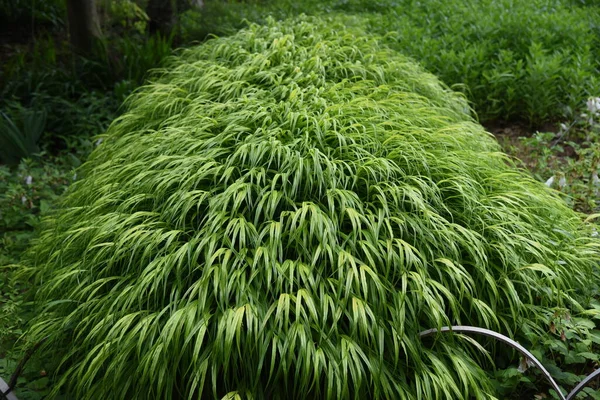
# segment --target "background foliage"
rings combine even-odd
[[[144,1],[114,0],[98,1],[105,37],[95,53],[85,58],[74,56],[67,43],[64,1],[0,0],[0,117],[5,125],[11,123],[26,137],[25,121],[42,132],[24,159],[6,151],[0,171],[0,375],[7,378],[20,358],[27,338],[15,345],[32,310],[22,296],[32,284],[22,277],[29,267],[21,261],[21,251],[27,248],[40,214],[52,210],[55,199],[78,175],[72,170],[82,163],[98,141],[93,137],[105,131],[109,123],[122,112],[118,105],[145,79],[148,69],[158,67],[172,47],[203,41],[210,34],[229,35],[248,25],[246,20],[264,23],[269,15],[278,19],[303,13],[322,14],[338,12],[360,16],[371,32],[381,34],[386,45],[413,58],[467,96],[479,117],[500,139],[505,151],[523,160],[522,166],[531,170],[535,177],[563,193],[566,201],[579,212],[598,213],[598,128],[585,103],[589,96],[597,96],[598,5],[595,1],[557,0],[522,2],[505,0],[480,2],[387,0],[369,1],[348,0],[310,1],[228,1],[206,0],[203,9],[190,8],[190,2],[180,0],[176,26],[171,37],[150,36]],[[540,323],[550,335],[539,341],[532,334],[530,342],[547,365],[557,365],[554,373],[563,385],[572,385],[578,376],[596,365],[595,307],[581,313],[539,311]],[[49,359],[33,359],[19,382],[19,397],[28,399],[44,396],[52,382],[45,373],[56,368]],[[518,372],[514,365],[500,365],[496,384],[505,396],[544,391],[537,383],[535,371]],[[1,127],[0,141],[6,140],[11,130]]]
[[[263,21],[266,15],[272,14],[277,17],[302,13],[322,14],[337,11],[358,15],[371,21],[369,30],[386,37],[386,43],[400,52],[412,57],[447,84],[465,92],[483,122],[494,119],[509,120],[521,120],[536,125],[563,117],[569,108],[579,107],[582,100],[599,92],[597,55],[599,50],[598,25],[600,9],[596,3],[570,0],[538,0],[526,2],[510,0],[461,1],[457,0],[444,1],[382,0],[375,1],[345,0],[292,2],[284,0],[254,2],[207,2],[208,7],[199,17],[203,22],[200,26],[212,32],[227,34],[239,28],[242,20]]]

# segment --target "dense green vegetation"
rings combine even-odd
[[[278,16],[295,15],[301,12],[319,14],[335,11],[356,14],[370,21],[369,31],[386,37],[386,43],[396,50],[417,60],[421,65],[441,78],[443,82],[465,92],[482,121],[493,119],[510,120],[519,119],[535,125],[562,118],[580,106],[588,96],[600,94],[597,55],[600,51],[599,31],[600,7],[592,1],[562,0],[534,0],[525,2],[512,0],[430,0],[426,1],[394,0],[363,1],[359,0],[305,1],[301,2],[273,1],[224,5],[219,2],[209,3],[203,22],[214,30],[224,33],[230,33],[240,26],[241,18],[261,22],[270,12]]]
[[[0,376],[7,379],[32,343],[31,334],[21,336],[35,311],[31,298],[31,262],[22,259],[23,251],[29,249],[41,215],[52,212],[59,196],[95,164],[76,170],[99,144],[99,154],[105,151],[98,137],[124,109],[119,105],[147,77],[147,70],[159,66],[173,46],[187,46],[212,34],[232,35],[252,21],[264,24],[270,15],[278,19],[303,13],[319,15],[334,13],[355,15],[350,32],[368,31],[382,36],[374,47],[397,51],[390,56],[429,82],[436,82],[403,56],[409,56],[448,85],[464,93],[479,120],[498,133],[504,150],[524,161],[512,161],[532,171],[535,178],[559,190],[570,207],[589,214],[598,213],[598,163],[600,159],[598,111],[585,106],[588,97],[599,95],[597,72],[599,6],[590,1],[563,0],[515,1],[357,1],[207,1],[200,11],[181,7],[176,28],[169,38],[149,34],[143,1],[98,1],[103,20],[104,38],[94,53],[85,57],[75,56],[67,44],[64,1],[0,1],[0,222]],[[474,321],[509,333],[535,352],[565,388],[573,386],[596,365],[600,332],[595,328],[600,306],[592,297],[576,304],[544,292],[542,296],[502,311],[511,314],[496,322]],[[501,397],[525,398],[548,392],[535,371],[518,372],[518,360],[494,356],[495,367],[463,343],[442,342],[422,349],[428,357],[440,356],[444,363],[454,357],[475,357],[486,372],[482,388]],[[23,399],[40,399],[56,386],[57,353],[46,356],[35,354],[19,378],[17,394]],[[425,182],[402,183],[418,187],[426,207],[446,207],[439,215],[466,229],[478,230],[471,218],[456,219],[458,199],[489,187],[468,188],[469,174],[464,175],[455,195],[441,194],[426,186],[433,177],[424,173]],[[538,266],[507,275],[518,290],[521,276],[543,282],[531,289],[543,291],[545,287],[576,287],[577,273],[563,280]],[[456,322],[465,309],[464,300],[470,288],[449,284],[456,302],[446,300],[449,322]],[[464,101],[445,90],[438,96],[439,83],[431,83],[438,88],[425,96],[430,100],[443,98],[441,108],[436,106],[435,113],[447,117],[447,104]],[[465,122],[482,142],[467,144],[497,150],[473,122]],[[431,364],[424,363],[417,372],[433,378]],[[586,292],[597,299],[595,279],[587,283]],[[477,285],[483,305],[494,297]],[[450,120],[471,121],[459,108]],[[483,372],[471,362],[467,376],[480,376]],[[452,267],[436,261],[428,269],[444,271]],[[107,139],[125,128],[122,121],[110,129]],[[596,234],[593,227],[585,225],[578,235]],[[427,239],[414,248],[423,252],[432,244]],[[503,157],[495,154],[487,160],[475,161],[493,164]],[[130,101],[130,112],[141,112],[134,99]],[[556,215],[566,215],[564,207],[557,201]],[[432,160],[422,156],[416,165],[428,165]],[[426,126],[433,121],[424,117],[415,126]],[[324,199],[312,193],[306,199],[316,202]],[[422,173],[412,165],[401,172]],[[215,48],[215,44],[196,51],[197,55]],[[180,60],[198,57],[184,51]],[[514,329],[519,321],[528,321],[522,330]],[[429,240],[445,232],[436,228]],[[361,108],[352,110],[362,117],[367,112]],[[274,77],[266,72],[262,86]],[[571,229],[578,226],[577,217],[572,216]],[[464,143],[454,137],[448,146]],[[210,79],[223,78],[219,69]],[[436,319],[421,319],[422,327]],[[356,57],[369,58],[370,49]],[[229,65],[236,60],[213,60]],[[64,364],[62,372],[78,364]],[[418,253],[431,263],[431,255]],[[567,267],[550,263],[550,269]],[[244,113],[231,116],[243,121]],[[150,96],[150,87],[139,96]],[[551,236],[566,234],[549,230]],[[16,147],[14,138],[24,139]],[[218,388],[230,387],[219,381]],[[369,124],[364,132],[376,129]],[[497,265],[488,259],[484,265]],[[589,389],[588,396],[599,396]]]

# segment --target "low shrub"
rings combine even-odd
[[[42,341],[41,356],[61,359],[53,394],[64,391],[78,399],[238,397],[257,398],[490,398],[496,393],[486,357],[467,343],[441,338],[434,347],[421,344],[419,330],[451,324],[468,324],[495,329],[518,339],[547,335],[547,315],[558,309],[580,310],[590,302],[598,243],[588,225],[549,189],[515,167],[488,133],[473,120],[464,97],[446,88],[435,77],[366,33],[361,19],[339,18],[324,20],[305,18],[262,26],[254,25],[234,35],[182,51],[128,100],[128,110],[112,124],[57,208],[49,217],[30,255],[35,270],[37,315],[28,332],[29,341]]]
[[[21,107],[15,107],[14,113],[10,116],[0,111],[0,163],[11,164],[17,164],[21,158],[30,157],[38,153],[39,149],[38,143],[46,124],[46,114],[44,111],[28,110]]]
[[[535,125],[565,117],[566,107],[576,107],[589,96],[599,92],[598,72],[595,55],[598,51],[597,23],[600,7],[573,7],[570,0],[540,0],[525,2],[487,0],[483,1],[438,1],[414,2],[388,10],[382,17],[373,16],[373,28],[380,33],[396,31],[392,36],[393,47],[413,57],[447,84],[461,84],[481,119],[523,120]]]

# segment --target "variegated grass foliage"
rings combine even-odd
[[[464,341],[422,345],[419,330],[453,324],[471,324],[518,336],[523,328],[544,330],[535,323],[535,310],[575,306],[586,299],[586,289],[598,251],[589,229],[556,195],[514,167],[491,137],[470,116],[466,101],[410,60],[381,46],[352,19],[302,19],[247,28],[236,35],[181,52],[128,102],[128,112],[114,122],[57,211],[44,222],[46,226],[34,250],[40,312],[29,333],[35,339],[47,338],[42,349],[53,355],[64,349],[56,392],[64,389],[78,399],[157,399],[238,396],[246,398],[344,398],[451,399],[493,396],[491,381],[478,365],[480,352]]]

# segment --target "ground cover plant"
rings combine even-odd
[[[12,375],[23,356],[20,346],[14,346],[24,332],[27,323],[33,316],[34,311],[31,302],[26,299],[24,295],[30,287],[30,282],[18,278],[29,267],[21,262],[21,253],[30,247],[30,241],[34,236],[34,230],[38,225],[41,213],[48,211],[58,196],[62,194],[67,186],[75,177],[72,171],[74,165],[69,157],[51,157],[46,154],[44,161],[30,159],[24,160],[15,168],[0,164],[0,377],[7,379]],[[25,400],[38,399],[48,391],[47,385],[49,381],[45,370],[53,365],[47,360],[32,360],[28,364],[18,380],[19,388],[18,397]]]
[[[589,96],[600,92],[597,58],[599,44],[597,22],[600,9],[597,4],[593,6],[566,0],[546,0],[523,2],[509,0],[495,1],[437,2],[415,2],[394,8],[390,14],[382,10],[384,18],[374,18],[374,26],[380,26],[378,32],[397,31],[393,38],[395,48],[412,56],[446,83],[464,85],[463,89],[473,103],[481,120],[499,119],[504,120],[520,119],[535,125],[563,118],[568,113],[568,109],[577,107]]]
[[[41,358],[61,356],[53,393],[65,392],[76,398],[194,398],[200,396],[263,398],[490,398],[498,393],[489,362],[474,342],[446,339],[424,345],[417,336],[421,329],[459,323],[492,328],[529,343],[551,339],[553,334],[590,336],[594,327],[565,316],[593,309],[595,263],[598,253],[594,231],[554,193],[515,166],[489,134],[473,120],[467,102],[409,59],[389,49],[365,32],[362,21],[348,18],[328,20],[303,19],[251,27],[234,35],[183,51],[128,101],[127,111],[113,123],[56,210],[45,221],[45,228],[31,252],[39,317],[33,321],[27,339],[40,344]],[[498,362],[502,350],[489,356]],[[519,361],[504,357],[506,365]]]
[[[600,126],[597,121],[589,116],[590,111],[584,108],[585,112],[579,115],[569,122],[559,124],[554,131],[526,133],[521,125],[493,128],[505,152],[519,159],[523,166],[531,172],[535,178],[564,194],[565,201],[574,209],[585,213],[594,215],[600,211],[599,195],[600,183],[598,177],[600,162],[600,146],[599,142]]]

